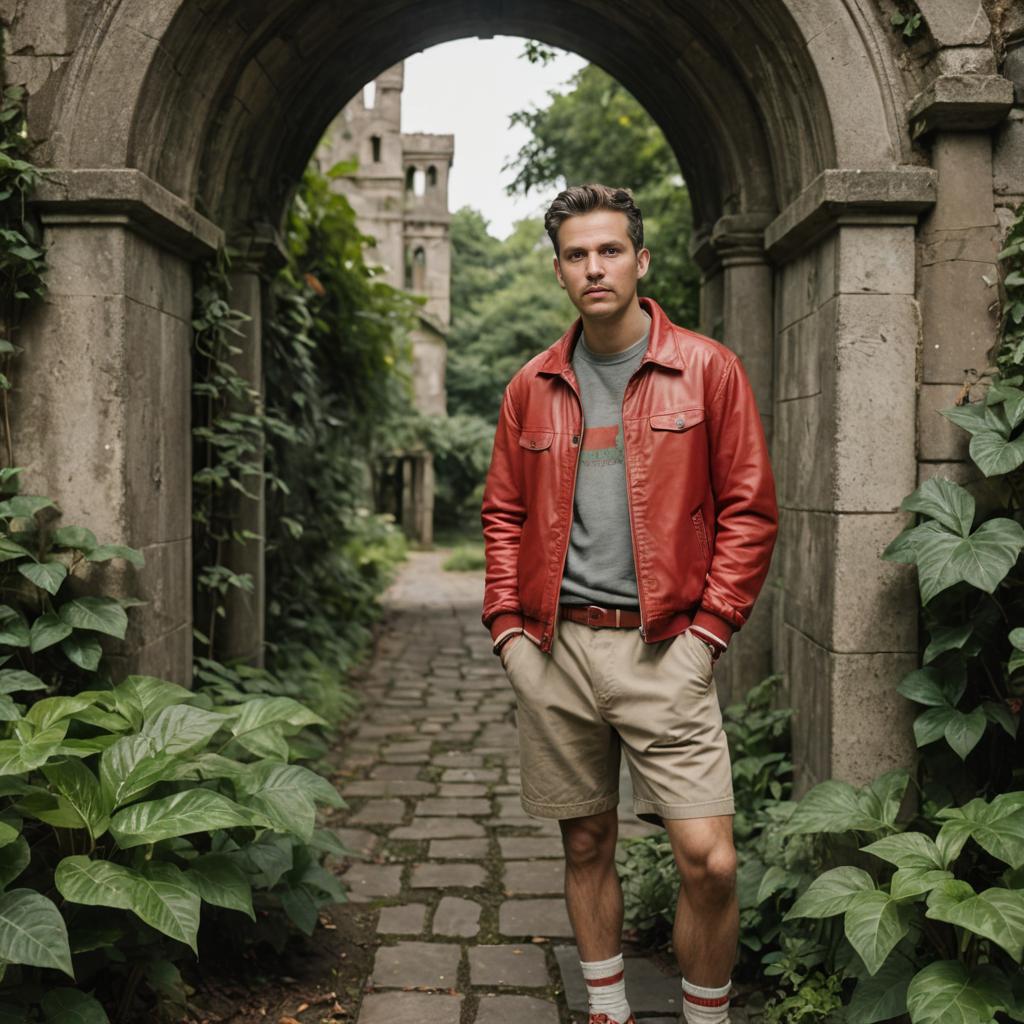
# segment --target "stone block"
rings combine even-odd
[[[481,997],[475,1024],[520,1024],[524,1021],[529,1021],[533,1024],[557,1024],[559,1017],[558,1007],[554,1002],[527,995],[492,995],[488,994]]]
[[[369,799],[359,811],[349,817],[348,821],[352,824],[391,824],[400,823],[405,815],[405,803],[399,799]]]
[[[401,905],[381,907],[376,933],[383,934],[419,935],[424,931],[427,905],[420,903],[410,903]]]
[[[969,458],[970,434],[941,414],[941,410],[954,406],[961,392],[961,388],[953,384],[922,384],[919,391],[918,410],[918,458],[930,461],[962,461]]]
[[[565,869],[563,860],[543,861],[506,861],[504,865],[503,888],[508,895],[546,895],[561,894],[564,890]]]
[[[833,300],[791,324],[779,332],[776,345],[776,401],[780,402],[800,398],[813,397],[821,392],[822,360],[830,350],[834,326],[835,308]]]
[[[369,780],[384,780],[393,781],[397,780],[412,781],[418,781],[419,767],[412,765],[397,765],[383,764],[375,767],[369,774]],[[406,793],[403,791],[400,795],[422,795]]]
[[[366,829],[341,827],[332,830],[342,844],[352,851],[352,855],[358,857],[367,857],[372,854],[376,846],[378,838],[376,834]]]
[[[915,379],[919,326],[916,303],[910,296],[846,295],[838,299],[835,351],[835,508],[846,511],[892,511],[913,490],[915,473],[916,394]]]
[[[839,293],[915,294],[915,229],[913,225],[900,226],[861,224],[840,227],[837,274]]]
[[[341,876],[343,882],[348,888],[348,899],[353,902],[365,902],[381,896],[397,896],[400,890],[402,866],[361,863],[356,863]]]
[[[433,919],[432,930],[435,935],[470,938],[479,932],[480,905],[472,900],[453,896],[444,896],[436,908]]]
[[[389,836],[394,839],[474,838],[481,838],[485,834],[482,826],[475,821],[456,818],[438,818],[415,818],[411,824],[393,829]]]
[[[929,32],[940,46],[980,45],[988,42],[992,27],[989,19],[980,0],[925,0],[919,5],[927,20]]]
[[[835,454],[834,449],[835,407],[827,394],[818,394],[776,403],[775,432],[772,443],[772,466],[775,477],[778,503],[782,509],[797,508],[828,510],[834,506]],[[832,359],[831,354],[822,353],[822,359]]]
[[[560,838],[542,838],[511,836],[501,836],[498,840],[503,859],[551,858],[564,858],[564,849]]]
[[[488,853],[488,841],[484,838],[477,838],[457,839],[435,839],[430,842],[428,853],[432,859],[473,860],[483,859]]]
[[[938,174],[938,187],[937,200],[933,208],[921,221],[920,230],[924,239],[944,230],[995,226],[995,219],[992,198],[992,143],[988,134],[978,131],[941,132],[932,143],[932,164]]]
[[[499,906],[499,932],[503,935],[512,937],[521,936],[572,937],[573,933],[563,898],[562,899],[527,899],[507,900]]]
[[[1019,196],[1024,194],[1024,109],[1014,109],[995,133],[992,157],[993,165],[994,191],[999,196]],[[1021,94],[1021,102],[1024,106],[1024,84],[1017,87]],[[1024,65],[1024,57],[1020,61]]]
[[[482,797],[487,796],[487,786],[483,784],[441,784],[438,789],[438,797],[455,797],[459,798]]]
[[[417,802],[416,811],[417,816],[478,816],[489,815],[491,811],[490,800],[483,798],[451,797],[431,797]]]
[[[778,326],[783,329],[812,314],[834,296],[837,290],[837,244],[835,232],[829,232],[808,248],[800,252],[779,269],[778,301],[776,314]]]
[[[369,993],[363,998],[357,1024],[395,1024],[400,1021],[414,1021],[418,1024],[458,1024],[461,1018],[462,996],[445,993],[388,992],[384,993]]]
[[[500,772],[496,769],[469,767],[451,767],[444,771],[441,778],[441,782],[446,783],[479,783],[496,782],[500,780]]]
[[[457,971],[462,949],[456,944],[419,941],[402,941],[393,946],[379,947],[376,954],[371,980],[374,985],[380,987],[406,987],[411,986],[447,989],[457,986]]]
[[[469,948],[470,985],[477,986],[540,987],[547,985],[549,980],[544,952],[535,944],[502,944],[498,945],[480,945]]]
[[[484,867],[479,864],[453,863],[425,863],[413,865],[410,886],[416,888],[480,887],[486,884],[486,873]]]
[[[788,703],[794,710],[791,723],[795,786],[794,797],[798,798],[815,785],[831,777],[832,759],[831,700],[830,658],[827,649],[786,622],[776,636],[776,650],[781,652],[780,669],[786,677],[788,692]]]

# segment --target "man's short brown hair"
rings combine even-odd
[[[566,219],[600,209],[607,209],[625,213],[628,223],[628,233],[636,253],[643,249],[643,223],[641,211],[637,206],[630,190],[623,188],[613,188],[596,183],[569,187],[558,194],[546,212],[544,224],[557,256],[559,252],[558,229]]]

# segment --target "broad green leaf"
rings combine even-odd
[[[211,853],[198,858],[189,865],[188,877],[204,901],[213,905],[242,912],[255,921],[255,916],[252,905],[251,886],[248,878],[235,859],[226,854]]]
[[[15,841],[21,833],[19,828],[10,821],[0,820],[0,849]]]
[[[1024,437],[1012,440],[1000,431],[989,430],[973,435],[969,445],[969,454],[978,467],[986,477],[1011,473],[1024,463]]]
[[[1019,650],[1024,651],[1024,627],[1016,627],[1010,631],[1008,637],[1012,645]]]
[[[189,761],[184,762],[176,775],[176,779],[195,779],[208,780],[225,778],[237,783],[249,772],[250,766],[218,754],[206,752]]]
[[[95,671],[98,667],[103,653],[101,645],[97,638],[79,633],[75,633],[61,641],[61,649],[72,663],[87,671]]]
[[[264,762],[253,766],[251,772],[242,780],[239,794],[244,803],[265,815],[277,829],[295,833],[307,841],[312,838],[316,812],[315,801],[325,802],[333,806],[339,806],[337,792],[329,782],[308,769],[298,765],[276,764]]]
[[[52,595],[56,595],[68,573],[66,568],[61,562],[52,562],[42,563],[26,562],[18,565],[18,572],[37,586]]]
[[[141,735],[151,738],[158,749],[166,754],[190,754],[203,748],[229,719],[225,715],[184,704],[179,704],[164,709],[144,725]]]
[[[18,707],[10,696],[6,694],[0,694],[0,722],[5,721],[16,721],[20,719],[21,715]]]
[[[120,738],[102,753],[100,764],[100,781],[106,804],[112,810],[135,799],[158,782],[170,780],[176,777],[175,770],[178,758],[172,755],[162,753],[151,738],[135,734]]]
[[[985,521],[970,537],[962,538],[940,531],[934,531],[918,544],[916,561],[922,601],[926,604],[940,592],[962,581],[991,594],[1014,566],[1024,545],[1024,527],[1007,517]]]
[[[253,884],[268,889],[276,886],[284,874],[292,870],[295,862],[291,837],[268,832],[261,834],[257,841],[249,844],[243,849],[243,855],[250,863],[254,869],[256,876],[253,880]]]
[[[947,726],[956,712],[953,708],[947,706],[930,708],[916,717],[913,724],[916,745],[921,748],[944,737]]]
[[[82,597],[68,602],[61,606],[58,613],[61,621],[75,628],[91,630],[113,636],[118,639],[123,639],[127,628],[127,617],[125,611],[117,601],[111,598],[95,597]]]
[[[927,515],[960,537],[967,537],[971,529],[975,513],[975,500],[967,490],[952,481],[937,476],[928,480],[912,494],[905,498],[900,505],[902,509]]]
[[[43,730],[57,722],[71,717],[95,703],[99,695],[94,692],[71,696],[63,696],[44,698],[33,704],[26,714],[24,718],[38,729]]]
[[[952,710],[950,718],[945,727],[944,732],[945,739],[961,760],[965,760],[984,735],[987,725],[987,719],[982,708],[977,707],[966,713],[956,710]]]
[[[1019,718],[1012,714],[1006,703],[991,701],[985,701],[980,707],[987,720],[1003,729],[1009,736],[1016,738],[1019,722]]]
[[[944,861],[934,841],[925,834],[918,832],[906,832],[886,837],[861,848],[862,852],[869,853],[900,868],[943,869],[949,865]]]
[[[125,560],[138,567],[144,567],[145,559],[141,551],[124,545],[102,545],[94,548],[87,552],[87,560],[91,562],[102,562],[117,558]]]
[[[19,835],[14,842],[4,845],[0,850],[0,888],[4,889],[13,881],[29,866],[31,859],[31,853],[28,843],[24,837]]]
[[[106,906],[129,910],[156,930],[188,945],[195,953],[200,911],[200,897],[184,873],[170,864],[149,862],[139,871],[106,861],[96,861],[84,856],[65,857],[58,865],[55,874],[55,884],[63,896],[71,902],[94,906]]]
[[[45,688],[45,683],[35,675],[27,671],[12,669],[0,669],[0,693],[10,693],[41,690]]]
[[[923,662],[926,666],[941,654],[951,650],[960,650],[973,634],[974,627],[972,623],[969,622],[954,626],[936,626],[930,630],[930,639],[923,656]],[[954,705],[957,701],[951,701]]]
[[[176,704],[194,702],[198,695],[178,684],[147,676],[128,676],[114,691],[118,711],[124,714],[124,707],[134,708],[137,714],[133,720],[138,726],[167,707]]]
[[[8,561],[23,557],[32,557],[30,552],[27,549],[13,541],[8,537],[0,536],[0,562],[4,561]]]
[[[97,546],[97,540],[94,534],[86,528],[73,526],[58,528],[54,533],[54,542],[62,547],[76,549],[88,552]]]
[[[65,719],[37,733],[27,740],[12,739],[0,741],[0,776],[11,775],[19,775],[40,767],[55,755],[67,731],[68,721]]]
[[[860,868],[843,866],[825,872],[813,881],[785,916],[786,920],[799,917],[822,918],[844,913],[859,894],[877,892],[872,877]]]
[[[872,830],[878,831],[894,827],[903,798],[909,784],[909,775],[905,770],[897,769],[881,774],[861,791],[858,798],[860,807],[866,818],[874,822]]]
[[[1003,800],[998,796],[991,804],[980,798],[973,800],[961,808],[949,808],[939,812],[939,816],[946,819],[935,842],[951,864],[970,837],[990,854],[1015,868],[1024,864],[1024,807],[1011,800]]]
[[[237,739],[268,725],[282,723],[297,728],[312,725],[326,725],[325,720],[297,701],[287,697],[260,697],[249,700],[238,706],[238,714],[231,728],[232,733]]]
[[[847,1010],[846,1017],[847,1024],[875,1024],[897,1018],[906,1012],[907,991],[917,967],[904,956],[895,955],[888,958],[875,975],[859,980]]]
[[[109,825],[110,806],[102,791],[99,780],[82,761],[72,759],[48,765],[43,769],[45,776],[55,788],[70,804],[85,823],[93,840],[102,835]]]
[[[258,757],[275,761],[287,761],[290,757],[289,747],[283,733],[283,723],[276,722],[245,732],[234,740],[242,747]]]
[[[109,1019],[101,1004],[91,995],[76,989],[64,987],[47,991],[42,998],[42,1007],[46,1024],[109,1024]]]
[[[1005,380],[993,381],[985,397],[985,403],[990,406],[1002,402],[1008,424],[1012,430],[1024,420],[1024,391]]]
[[[953,874],[946,870],[912,867],[898,869],[893,875],[890,886],[890,895],[895,900],[904,901],[916,899],[922,895],[929,892],[942,883],[953,878]]]
[[[239,826],[251,826],[257,823],[252,813],[213,790],[188,790],[160,799],[130,806],[117,814],[111,821],[110,831],[123,849],[154,842],[173,837]]]
[[[948,407],[939,410],[940,414],[972,434],[991,430],[991,425],[986,415],[986,405],[982,401],[959,406]]]
[[[914,1024],[989,1024],[995,1012],[1004,1005],[1006,984],[991,967],[979,967],[970,972],[963,962],[946,960],[929,964],[912,979],[907,994],[907,1007]]]
[[[73,631],[71,626],[61,620],[56,614],[48,613],[39,617],[33,622],[30,632],[30,649],[34,654],[61,641],[70,635]]]
[[[29,647],[31,642],[30,627],[19,618],[13,618],[5,621],[0,627],[0,645],[15,647]]]
[[[886,893],[879,891],[855,893],[845,913],[844,930],[847,938],[858,953],[871,974],[875,974],[885,961],[891,951],[909,930],[909,907],[893,899]]]
[[[1018,964],[1024,955],[1024,891],[994,887],[977,894],[966,882],[950,881],[939,886],[929,895],[926,917],[958,926],[990,940],[1002,947]]]
[[[904,677],[897,688],[897,692],[915,703],[935,707],[956,706],[963,694],[966,687],[966,668],[962,665],[940,668],[930,667],[914,670]]]
[[[17,495],[0,502],[0,517],[8,519],[15,518],[31,518],[37,512],[47,508],[55,508],[53,501],[48,498],[40,496]]]
[[[56,906],[44,896],[29,889],[16,889],[0,894],[0,961],[59,970],[74,978],[67,932],[64,920]]]
[[[848,784],[837,780],[826,780],[813,788],[799,801],[785,828],[786,832],[792,834],[813,834],[821,832],[843,832],[852,830],[873,831],[878,827],[878,823],[866,817],[861,808],[858,791]]]
[[[318,919],[318,905],[312,894],[307,887],[302,885],[295,887],[289,887],[282,891],[279,896],[282,907],[292,922],[307,936],[312,935]]]

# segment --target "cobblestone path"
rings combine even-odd
[[[586,995],[562,895],[564,861],[558,825],[526,816],[520,804],[513,694],[480,620],[482,573],[449,573],[440,569],[446,550],[413,553],[385,597],[387,611],[374,658],[356,684],[365,704],[348,728],[337,781],[349,806],[338,834],[348,846],[364,855],[343,872],[352,899],[379,907],[372,974],[367,978],[357,1024],[552,1024],[586,1020]],[[676,1024],[682,1009],[677,971],[632,952],[627,946],[627,990],[635,1013],[648,1024]],[[646,834],[654,829],[632,816],[628,776],[623,776],[620,836]]]

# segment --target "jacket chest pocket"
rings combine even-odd
[[[695,426],[704,421],[705,411],[703,407],[692,407],[673,412],[654,414],[649,417],[650,428],[654,431],[681,433],[688,431]]]
[[[521,433],[519,439],[519,444],[521,448],[531,452],[541,452],[550,448],[552,443],[554,432],[550,430],[528,430],[524,429]]]

